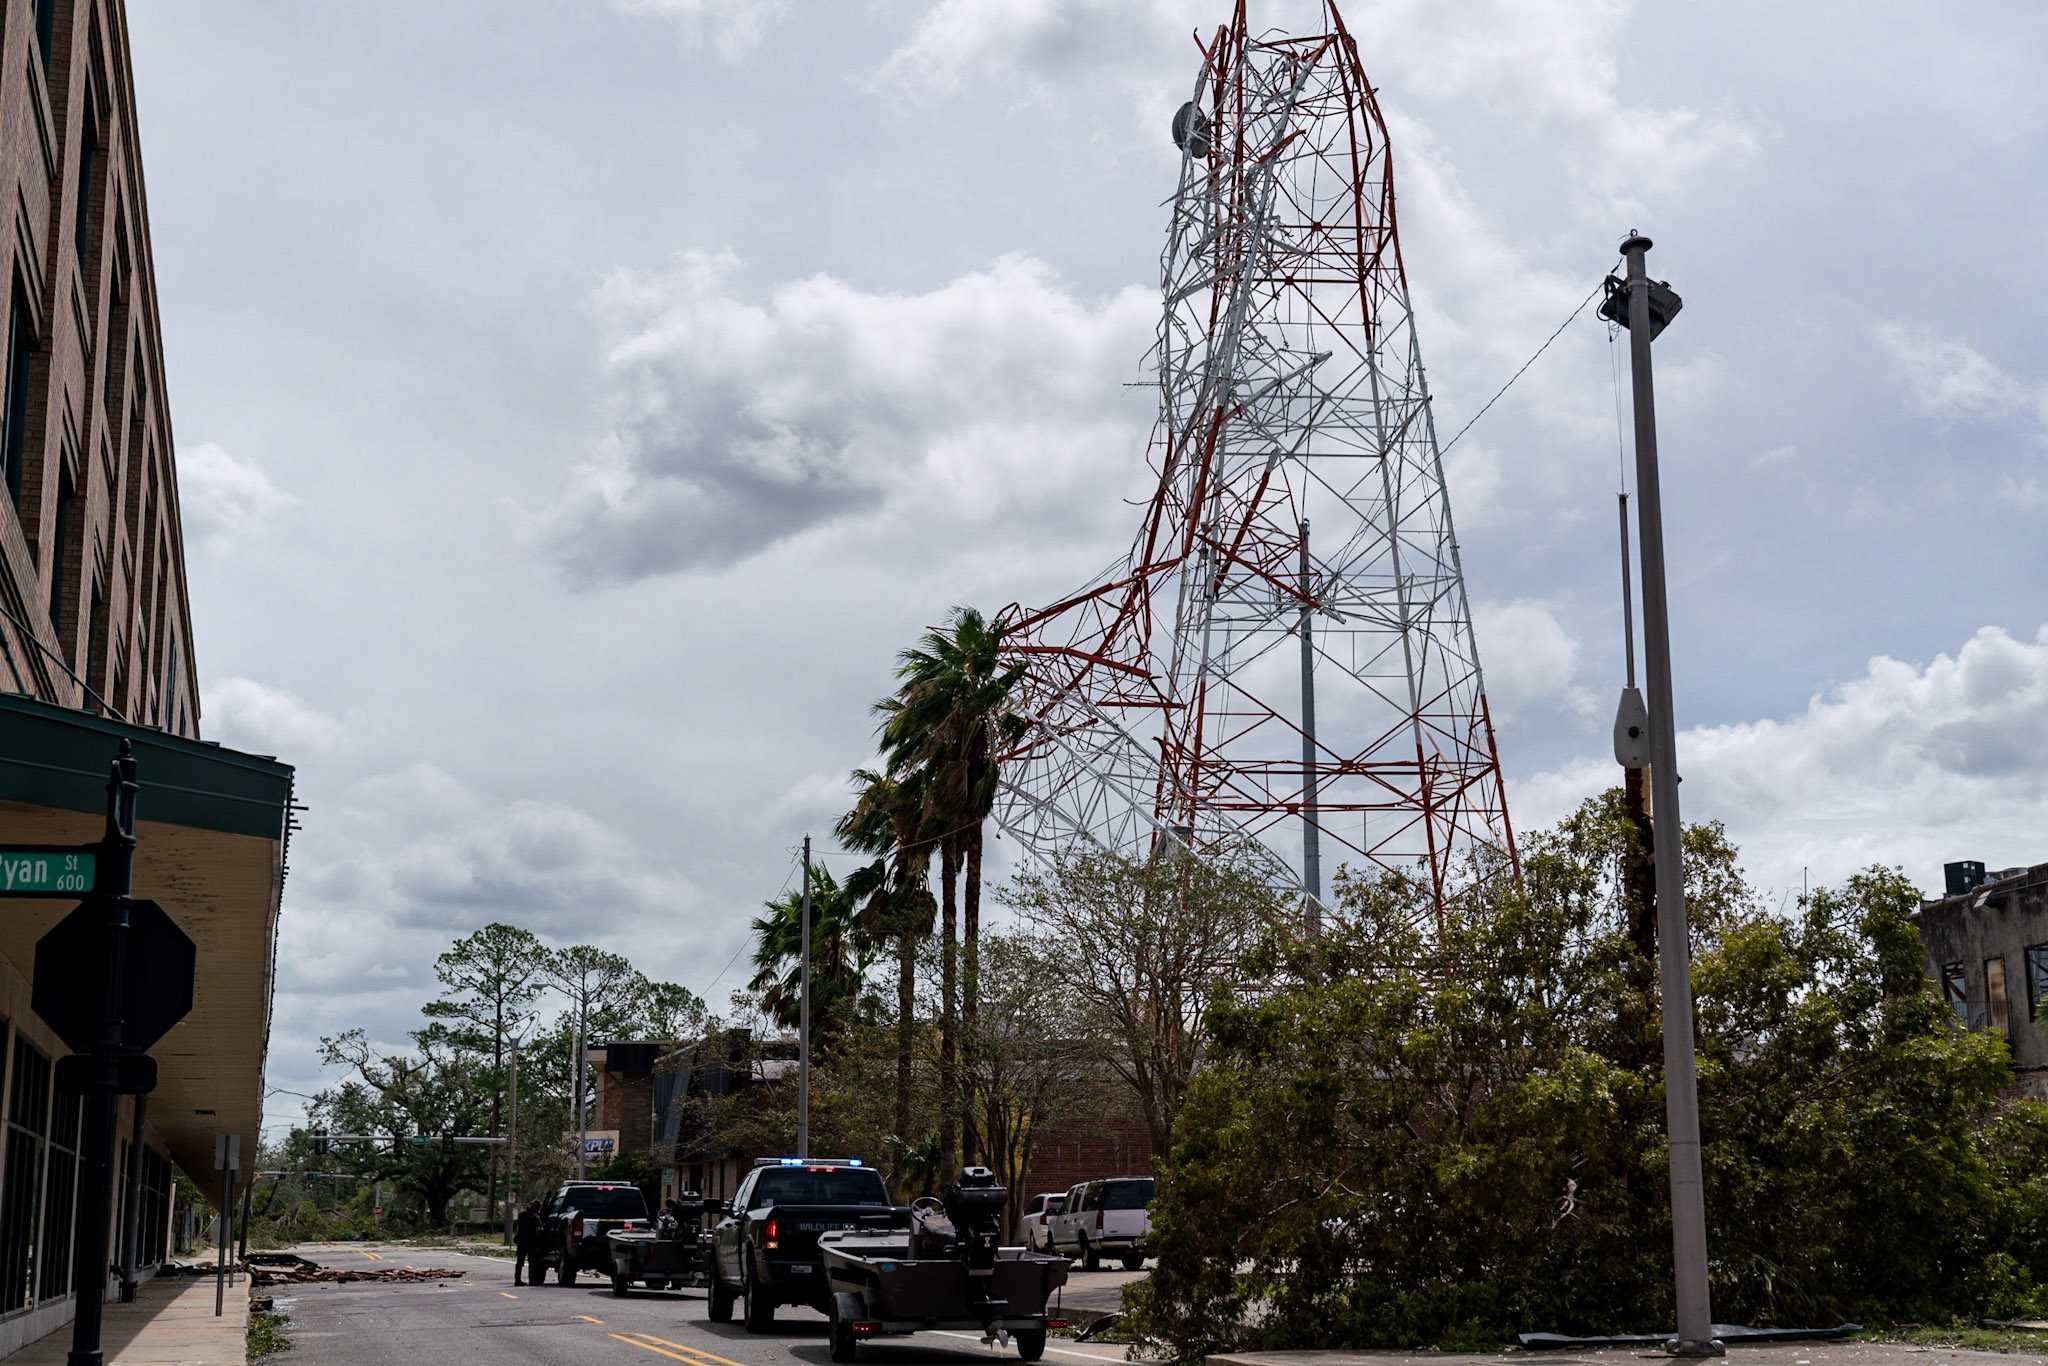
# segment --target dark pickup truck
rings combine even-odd
[[[544,1203],[540,1212],[533,1276],[536,1283],[543,1282],[547,1269],[554,1269],[559,1285],[574,1285],[580,1269],[611,1275],[613,1262],[606,1235],[613,1230],[652,1228],[652,1223],[642,1191],[628,1183],[571,1181],[560,1187]]]
[[[768,1329],[777,1304],[803,1304],[825,1311],[832,1299],[818,1246],[819,1235],[830,1230],[854,1228],[865,1220],[887,1225],[908,1224],[908,1210],[893,1206],[881,1174],[850,1159],[769,1158],[760,1160],[742,1182],[713,1231],[707,1271],[709,1318],[716,1323],[730,1321],[735,1300],[743,1304],[745,1326],[751,1333]]]

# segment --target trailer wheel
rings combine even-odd
[[[1046,1351],[1047,1334],[1045,1328],[1016,1330],[1012,1335],[1020,1359],[1027,1362],[1039,1361]]]
[[[616,1297],[624,1298],[628,1293],[628,1280],[623,1276],[614,1272],[610,1280],[612,1294]]]
[[[851,1322],[841,1311],[838,1296],[835,1295],[830,1312],[829,1345],[831,1360],[836,1363],[852,1363],[858,1361],[858,1347]]]

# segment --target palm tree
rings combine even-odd
[[[850,1022],[865,976],[875,957],[875,943],[854,896],[821,864],[810,869],[813,1039],[825,1050]],[[793,890],[765,904],[767,914],[752,921],[757,941],[752,959],[757,970],[749,988],[760,995],[762,1007],[780,1028],[801,1026],[802,920],[802,891]]]
[[[834,827],[842,847],[877,856],[847,880],[846,892],[858,907],[867,932],[875,941],[892,941],[898,954],[897,1080],[894,1125],[897,1138],[908,1140],[911,1120],[912,1058],[915,1035],[915,969],[918,945],[931,933],[935,906],[927,885],[930,845],[925,838],[923,792],[915,774],[901,779],[861,768],[851,773],[858,795],[855,806]]]
[[[919,644],[899,655],[897,695],[876,705],[883,717],[882,736],[892,772],[914,771],[924,775],[930,825],[942,832],[946,930],[943,1000],[950,1025],[952,1009],[952,939],[953,871],[964,874],[963,921],[963,1037],[973,1041],[979,989],[979,921],[984,827],[1000,783],[999,757],[1023,733],[1025,722],[1010,706],[1010,694],[1023,670],[1021,665],[1006,664],[1001,655],[1002,630],[973,608],[958,607],[947,626],[926,631]],[[964,1161],[974,1163],[979,1157],[972,1096],[962,1096]],[[953,1079],[942,1047],[942,1079],[950,1103]]]

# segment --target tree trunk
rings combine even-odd
[[[960,1089],[956,1055],[957,1039],[956,968],[957,907],[959,856],[957,839],[950,836],[941,840],[942,920],[941,1025],[940,1052],[940,1136],[939,1175],[941,1184],[954,1180],[959,1115]]]
[[[964,948],[962,1008],[963,1074],[962,1110],[964,1117],[962,1137],[962,1165],[977,1165],[981,1163],[980,1141],[974,1100],[975,1056],[978,1007],[978,946],[983,828],[978,820],[965,831],[962,943]]]
[[[896,1136],[902,1145],[911,1145],[917,1140],[911,1131],[912,1061],[915,1020],[915,967],[917,939],[906,924],[898,926],[897,941],[899,961],[895,1116],[894,1121]],[[895,1180],[901,1181],[905,1173],[900,1158]]]

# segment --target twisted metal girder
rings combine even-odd
[[[1242,1],[1206,47],[1191,108],[1175,125],[1184,150],[1161,272],[1163,307],[1156,353],[1161,412],[1148,455],[1159,481],[1129,554],[1095,585],[1044,609],[1004,613],[1005,651],[1026,666],[1019,696],[1032,728],[1006,760],[997,820],[1032,853],[1052,858],[1080,841],[1139,855],[1172,838],[1198,852],[1226,847],[1261,857],[1278,885],[1300,890],[1299,833],[1305,821],[1354,869],[1398,870],[1427,878],[1439,919],[1459,892],[1459,862],[1474,849],[1500,853],[1480,863],[1519,871],[1399,243],[1389,142],[1376,99],[1334,3],[1324,3],[1325,33],[1250,36]],[[1298,649],[1305,607],[1313,644],[1316,727],[1307,746]]]

